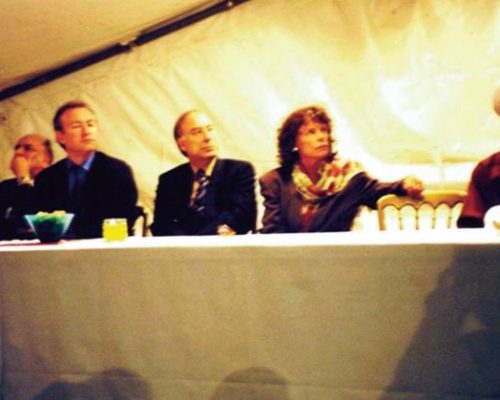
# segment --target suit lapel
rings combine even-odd
[[[68,209],[69,205],[69,184],[68,169],[66,159],[62,159],[57,165],[57,170],[54,170],[54,174],[55,178],[51,186],[54,191],[54,198],[60,199],[58,201],[62,203],[57,205],[56,204],[56,208]]]
[[[285,192],[286,190],[285,198],[289,198],[289,202],[286,207],[288,215],[289,225],[299,230],[301,229],[302,225],[301,207],[302,203],[300,196],[291,178],[285,185]]]
[[[101,190],[101,186],[106,183],[102,176],[102,172],[106,167],[102,165],[106,162],[103,154],[99,152],[96,152],[93,160],[84,182],[81,194],[83,199],[81,204],[88,204],[96,200],[98,200],[93,197],[100,195],[98,194],[103,193],[106,191]]]
[[[182,207],[189,207],[191,198],[192,190],[193,186],[194,176],[193,172],[189,163],[186,163],[181,171],[180,170],[179,178],[177,182],[178,187],[176,191],[179,193],[179,205]]]
[[[219,192],[218,188],[223,184],[224,174],[224,161],[217,159],[211,174],[208,188],[207,197],[207,208],[209,212],[215,211],[215,204],[223,204],[216,200]]]
[[[211,182],[210,186],[217,186],[222,177],[223,173],[222,174],[224,163],[222,160],[217,159],[211,174],[210,179]]]

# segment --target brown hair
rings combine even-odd
[[[174,126],[174,130],[173,131],[174,135],[174,139],[177,141],[182,135],[182,124],[187,117],[188,116],[193,113],[198,111],[193,109],[185,112],[179,116]]]
[[[95,115],[94,111],[86,102],[78,100],[74,100],[65,103],[59,107],[54,115],[53,120],[53,127],[55,131],[62,131],[61,117],[66,111],[71,109],[78,108],[85,108],[92,112]]]
[[[287,174],[291,173],[293,166],[298,160],[298,154],[295,148],[295,145],[298,132],[301,126],[308,121],[314,121],[325,125],[328,127],[328,131],[331,133],[333,125],[332,120],[325,109],[322,106],[314,105],[299,109],[291,113],[284,121],[278,130],[278,160],[280,165]]]
[[[174,133],[174,139],[177,143],[177,141],[182,135],[182,124],[187,117],[191,114],[198,111],[193,109],[185,112],[179,116],[174,126],[173,135]],[[187,155],[179,146],[179,149],[183,155],[187,157]]]

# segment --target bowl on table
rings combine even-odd
[[[50,213],[46,212],[39,212],[36,214],[28,214],[24,216],[26,220],[35,233],[41,243],[50,243],[59,242],[65,235],[73,219],[74,214],[61,211],[55,211]]]
[[[486,213],[484,219],[484,224],[485,228],[493,230],[499,233],[500,233],[500,205],[498,205],[490,208]]]

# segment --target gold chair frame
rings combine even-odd
[[[455,215],[458,217],[456,208],[462,206],[467,192],[455,190],[428,190],[423,192],[422,198],[417,199],[406,196],[400,196],[393,194],[386,195],[380,198],[377,203],[377,211],[380,230],[387,230],[388,226],[386,222],[386,209],[391,208],[396,210],[399,230],[404,230],[405,228],[403,221],[403,211],[406,207],[414,209],[415,222],[414,229],[418,230],[421,229],[421,211],[423,208],[432,210],[431,214],[431,229],[437,229],[438,210],[447,209],[446,216],[446,228],[454,228],[456,221]]]
[[[147,212],[144,208],[140,206],[136,206],[136,212],[137,216],[136,220],[134,224],[133,231],[134,236],[142,236],[144,237],[149,236],[149,216]]]

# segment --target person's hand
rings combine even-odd
[[[223,236],[231,236],[236,234],[236,232],[229,226],[225,224],[221,225],[220,224],[217,228],[217,234]]]
[[[416,177],[412,176],[410,176],[403,179],[403,189],[406,193],[409,196],[415,198],[420,198],[424,189],[424,185],[422,181]]]
[[[19,179],[26,178],[26,177],[30,178],[31,176],[30,172],[31,166],[31,162],[25,157],[21,155],[14,155],[14,156],[11,161],[11,169],[15,176]]]

